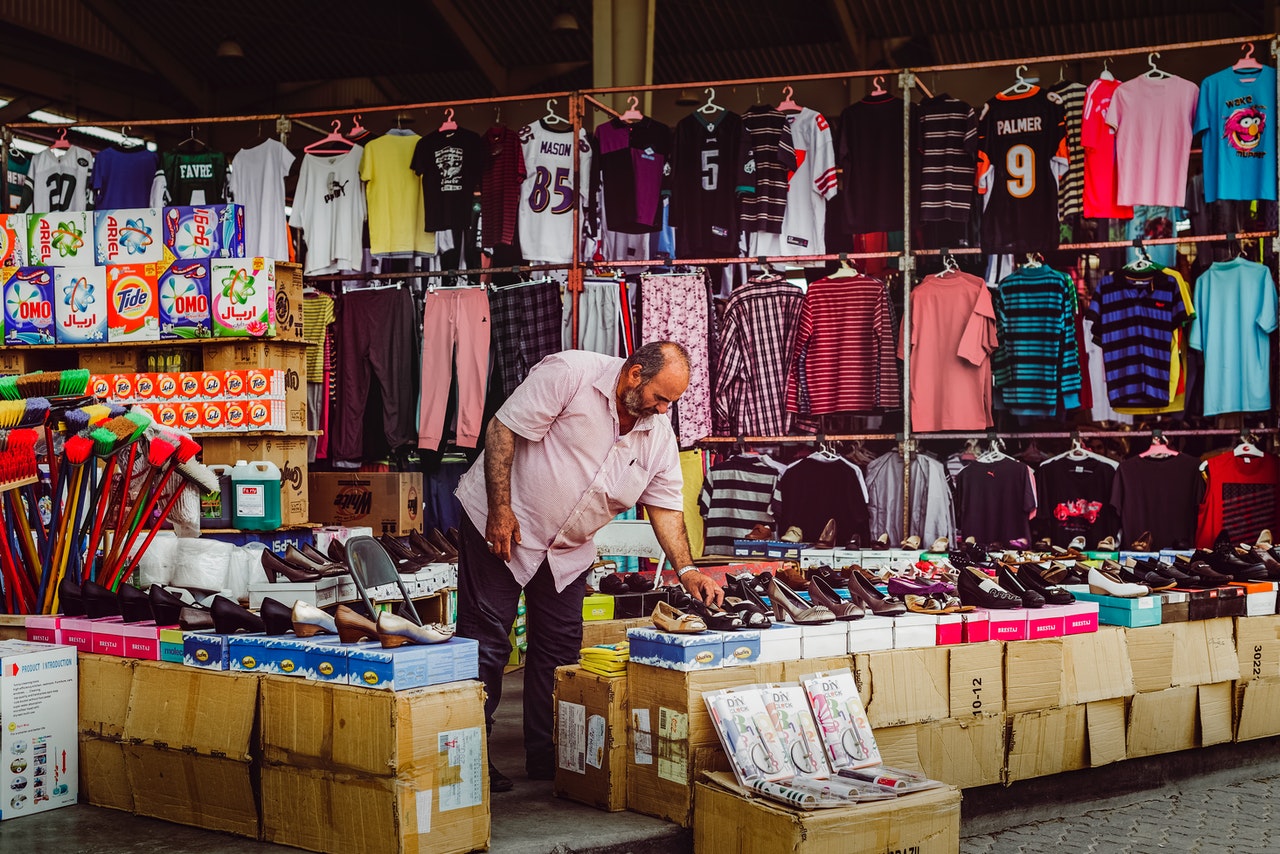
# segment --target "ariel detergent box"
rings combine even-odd
[[[106,269],[102,267],[54,267],[54,302],[57,344],[107,343],[108,317],[108,303],[106,277]]]
[[[26,264],[27,228],[27,214],[11,213],[9,214],[0,214],[0,267],[19,267]]]
[[[163,240],[166,252],[166,260],[208,258],[243,258],[245,253],[244,230],[244,207],[239,205],[194,206],[164,207],[163,212]]]
[[[95,264],[102,265],[129,263],[154,263],[163,261],[164,245],[162,240],[160,211],[156,209],[119,209],[94,211],[94,234]]]
[[[3,279],[4,308],[4,340],[6,344],[46,345],[55,343],[54,282],[54,271],[47,267],[29,267],[5,268],[0,274]]]
[[[34,266],[85,266],[93,264],[94,254],[93,248],[91,214],[83,211],[76,212],[66,211],[51,213],[30,213],[27,219],[27,264]]]
[[[159,278],[160,339],[165,340],[208,338],[212,335],[210,303],[210,262],[206,260],[176,260]]]
[[[159,264],[117,264],[106,267],[108,303],[108,342],[158,341],[160,332],[158,290]]]
[[[211,260],[211,305],[213,337],[267,337],[276,335],[275,310],[275,274],[274,259],[257,257],[241,259],[215,259]]]

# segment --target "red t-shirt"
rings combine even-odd
[[[1084,149],[1084,183],[1083,216],[1087,218],[1109,218],[1128,219],[1133,217],[1133,207],[1117,204],[1117,183],[1115,130],[1106,123],[1105,116],[1113,94],[1121,82],[1117,80],[1096,79],[1088,88],[1084,102],[1081,133],[1081,143]]]
[[[1210,459],[1207,464],[1208,484],[1200,507],[1195,545],[1200,548],[1211,548],[1220,531],[1226,530],[1232,543],[1254,543],[1262,529],[1276,530],[1280,525],[1280,459],[1270,453],[1260,457],[1238,456],[1229,450]]]

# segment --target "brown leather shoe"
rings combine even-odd
[[[825,525],[820,536],[819,536],[812,546],[817,549],[827,549],[834,548],[837,530],[836,525],[836,520],[832,517]]]
[[[762,523],[756,523],[744,539],[761,541],[773,539],[773,532],[771,527]]]
[[[355,643],[365,640],[378,640],[377,628],[375,623],[352,609],[344,605],[339,605],[334,615],[334,621],[341,643]]]

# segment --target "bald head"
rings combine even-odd
[[[665,412],[686,390],[690,377],[690,357],[684,346],[672,341],[659,341],[646,344],[637,349],[624,363],[618,383],[618,401],[629,414],[637,418]]]

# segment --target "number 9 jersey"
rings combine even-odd
[[[572,130],[551,130],[540,121],[521,128],[519,136],[526,175],[522,185],[518,216],[518,232],[522,255],[526,260],[559,263],[572,261],[576,238],[573,229],[573,211],[582,193],[574,191]],[[585,191],[591,163],[591,149],[583,129],[579,138],[579,188]]]
[[[1057,247],[1059,242],[1058,205],[1058,183],[1068,166],[1065,112],[1059,96],[1034,86],[1029,92],[1016,95],[999,94],[985,104],[979,117],[977,187],[982,199],[981,238],[982,248],[985,253],[1045,251]]]

